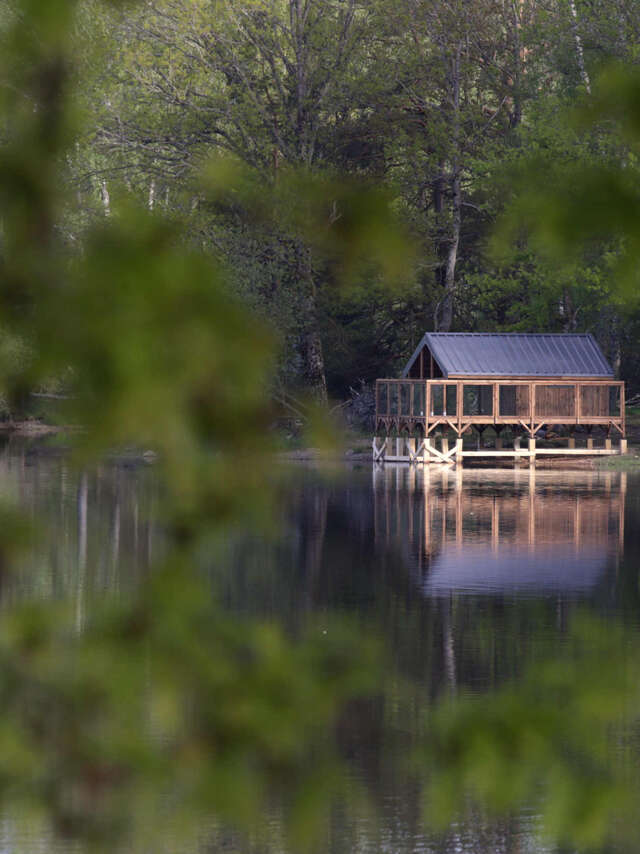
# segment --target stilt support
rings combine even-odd
[[[535,438],[531,438],[528,440],[529,450],[529,462],[531,466],[535,465],[536,453],[536,442]]]

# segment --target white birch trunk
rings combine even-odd
[[[576,51],[576,55],[581,78],[588,94],[591,94],[591,90],[590,79],[584,61],[584,55],[581,37],[579,31],[577,9],[575,0],[569,0],[569,4],[572,18],[572,29]]]
[[[104,210],[105,216],[109,217],[111,215],[110,204],[110,198],[107,186],[106,180],[103,180],[101,186],[101,197]]]

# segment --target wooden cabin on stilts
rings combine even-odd
[[[376,427],[373,442],[373,459],[377,462],[433,463],[460,464],[466,459],[483,458],[522,459],[534,464],[537,455],[606,455],[626,453],[624,394],[624,383],[615,379],[613,371],[591,334],[542,334],[426,333],[399,378],[376,380]],[[536,442],[552,433],[564,436],[562,445]],[[485,429],[492,427],[496,438],[491,448],[483,440]],[[597,427],[604,433],[597,445],[593,432]]]

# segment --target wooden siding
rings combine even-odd
[[[376,431],[413,433],[419,429],[427,435],[437,426],[449,427],[461,435],[473,425],[512,425],[520,427],[532,435],[545,424],[598,425],[617,429],[624,437],[624,383],[611,380],[578,380],[559,382],[555,380],[530,380],[502,378],[496,380],[470,378],[441,380],[380,379],[376,383]]]
[[[557,385],[544,385],[536,387],[535,408],[535,417],[540,417],[559,416],[572,418],[576,415],[575,400],[575,386],[570,384]]]

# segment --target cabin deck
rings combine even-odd
[[[612,380],[555,378],[530,380],[509,378],[489,379],[472,377],[428,380],[383,379],[376,382],[376,436],[373,441],[373,459],[380,462],[461,462],[465,458],[497,457],[535,460],[536,456],[550,455],[583,456],[620,454],[626,452],[624,403],[624,383]],[[535,437],[542,428],[561,425],[569,431],[566,447],[537,447]],[[497,433],[495,448],[465,449],[463,440],[466,433],[474,429],[481,435],[489,425]],[[590,433],[595,426],[606,431],[603,447],[595,447]],[[501,433],[507,427],[517,434],[512,448],[503,447]],[[577,447],[573,429],[586,427],[589,434],[585,445]],[[614,448],[611,437],[615,433],[621,441]],[[451,447],[447,439],[451,432],[455,437]],[[528,445],[520,447],[523,436]]]

